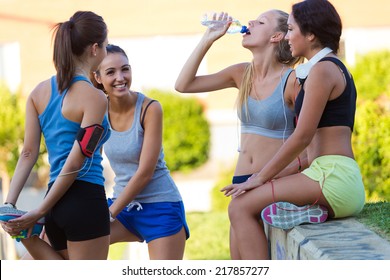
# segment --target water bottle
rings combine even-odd
[[[206,14],[202,17],[201,22],[201,24],[205,26],[209,27],[213,29],[214,28],[222,27],[226,22],[223,21],[213,20],[212,17]],[[234,19],[233,19],[231,24],[227,31],[227,33],[231,34],[240,33],[246,33],[248,30],[246,26],[241,24],[238,20]]]

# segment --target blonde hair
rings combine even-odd
[[[253,83],[254,69],[254,61],[248,64],[244,72],[243,79],[241,84],[236,102],[237,110],[239,117],[242,118],[242,106],[245,110],[245,116],[248,121],[249,119],[249,115],[247,103],[249,95],[251,91]],[[288,66],[292,66],[298,62],[300,58],[296,58],[292,56],[287,40],[281,39],[275,49],[275,55],[277,61]],[[288,27],[287,22],[289,14],[285,12],[280,10],[271,10],[278,14],[277,21],[277,26],[275,31],[279,31],[287,35]]]

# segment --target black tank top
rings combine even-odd
[[[344,64],[338,59],[331,57],[325,57],[318,62],[325,61],[331,61],[339,66],[343,73],[345,77],[347,85],[341,95],[334,99],[328,101],[325,107],[319,123],[318,128],[324,127],[337,126],[347,126],[351,128],[351,131],[353,131],[355,113],[356,109],[356,97],[357,95],[355,85],[352,76],[350,76],[348,71]],[[296,99],[295,103],[296,121],[299,119],[299,115],[301,110],[305,92],[303,88],[304,81],[303,81],[301,89]]]

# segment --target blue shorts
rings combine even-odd
[[[125,228],[135,235],[140,238],[140,241],[146,241],[146,243],[156,239],[173,235],[179,232],[184,226],[187,240],[189,237],[189,229],[186,220],[184,206],[182,201],[176,202],[168,202],[146,203],[141,204],[142,208],[136,206],[128,210],[125,207],[115,218],[122,223]],[[113,203],[113,199],[108,199],[108,207]]]
[[[233,177],[232,182],[233,184],[237,184],[245,182],[253,175],[251,174],[247,175],[245,175],[235,176]]]

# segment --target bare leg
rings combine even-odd
[[[236,242],[237,244],[236,238],[233,227],[231,225],[230,227],[230,251],[231,259],[234,260],[241,260],[241,256],[240,254]]]
[[[236,236],[237,248],[235,249],[239,254],[242,259],[250,260],[251,259],[269,259],[268,253],[267,240],[265,235],[264,230],[258,221],[257,217],[249,214],[241,215],[246,210],[238,211],[235,210],[243,204],[239,203],[233,203],[233,200],[229,207],[229,217]]]
[[[110,244],[113,244],[119,242],[129,242],[140,241],[140,238],[135,235],[132,233],[127,229],[117,220],[116,220],[110,224]]]
[[[27,259],[44,260],[62,260],[66,258],[67,256],[66,250],[59,252],[55,251],[50,245],[48,242],[42,239],[37,236],[33,236],[31,237],[26,239],[22,239],[21,241],[22,243],[26,248],[28,252],[24,255],[22,259],[27,260]]]
[[[108,256],[110,238],[109,234],[105,236],[101,237],[84,241],[67,241],[68,248],[69,258],[71,260],[106,260]]]
[[[229,206],[229,216],[235,235],[238,249],[242,259],[268,259],[268,244],[262,223],[258,221],[261,211],[270,204],[277,201],[287,201],[299,205],[304,205],[314,203],[318,198],[318,203],[330,208],[322,194],[318,183],[301,174],[284,177],[274,181],[275,198],[273,196],[270,182],[264,185],[247,192],[233,199]]]
[[[46,234],[42,234],[40,239],[36,236],[26,239],[22,240],[23,245],[24,244],[28,251],[23,257],[24,260],[37,259],[42,259],[40,260],[49,259],[69,259],[67,250],[57,252],[50,246],[50,242],[47,238]],[[119,222],[115,221],[114,223],[111,223],[111,237],[110,239],[111,243],[121,242],[126,241],[136,241],[140,239],[132,234]],[[82,252],[77,248],[81,243],[83,247],[85,246],[89,247],[89,244],[83,244],[84,240],[83,242],[70,242],[67,244],[71,243],[75,249],[77,253],[73,253],[72,256],[75,259],[105,259],[108,257],[104,257],[104,249],[101,253],[97,252],[97,255],[90,256],[81,256]],[[102,241],[104,244],[105,240],[105,236]],[[99,244],[96,246],[99,251]]]
[[[179,232],[173,235],[166,237],[156,239],[148,243],[149,256],[151,260],[179,260],[183,259],[185,245],[186,239],[186,235],[184,226]]]

